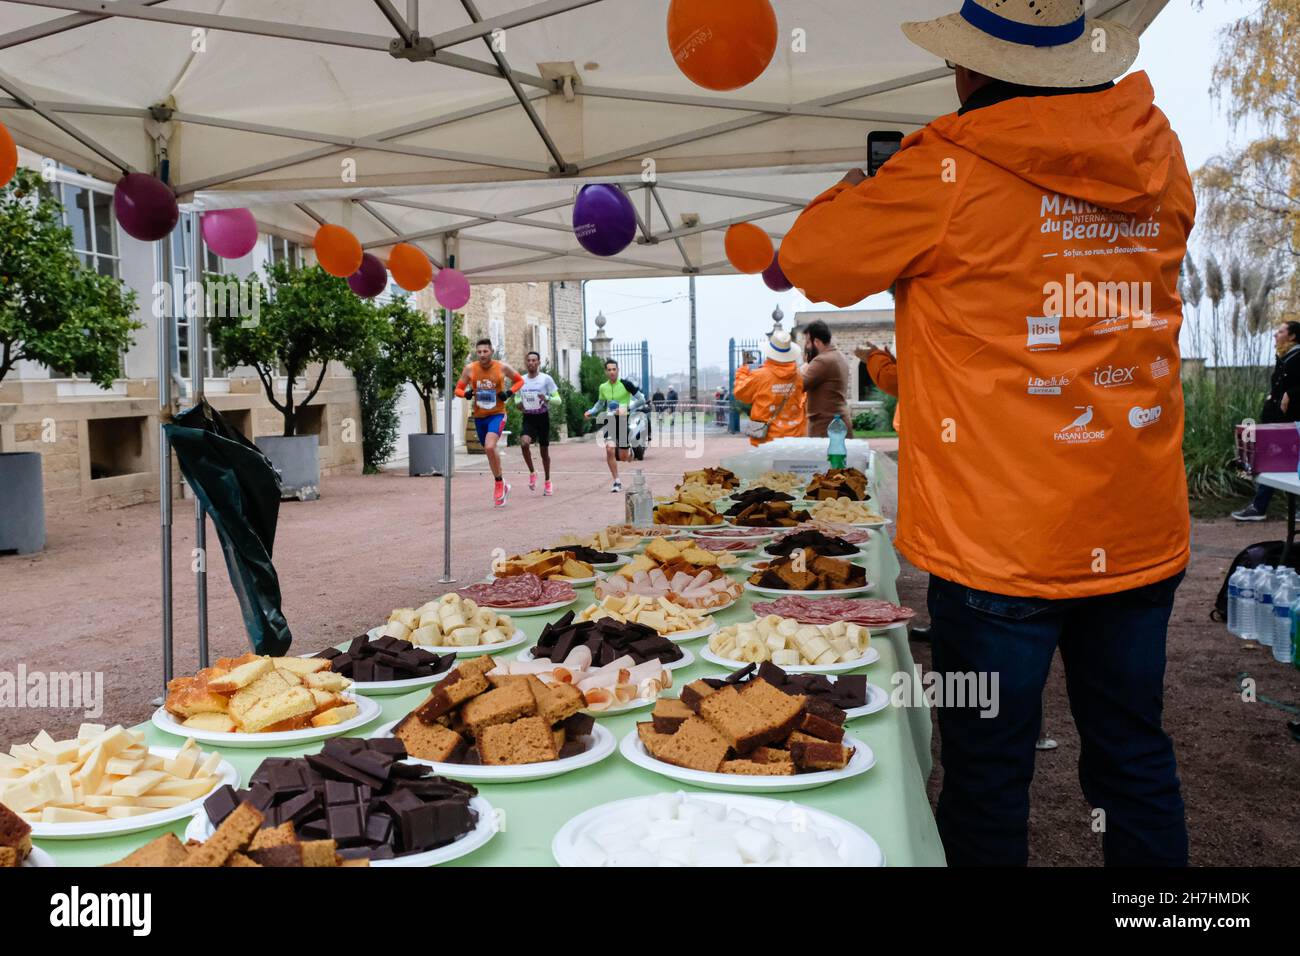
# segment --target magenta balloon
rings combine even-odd
[[[793,285],[785,275],[780,265],[778,250],[769,266],[762,273],[763,280],[770,290],[777,292],[784,292],[792,289]]]
[[[575,235],[581,245],[589,252],[604,257],[616,255],[628,247],[634,239],[637,227],[635,210],[630,199],[617,186],[606,184],[590,184],[581,189],[575,202],[573,220]]]
[[[170,188],[157,178],[143,173],[129,173],[117,182],[114,192],[114,211],[118,222],[129,235],[141,241],[157,241],[169,235],[179,221],[179,208],[175,197]]]
[[[203,213],[201,220],[201,232],[207,247],[223,259],[239,259],[249,254],[257,244],[258,232],[253,214],[246,208],[215,210]]]
[[[458,270],[450,268],[444,268],[438,272],[434,279],[434,291],[436,300],[445,308],[453,311],[462,308],[469,302],[471,295],[471,290],[468,278]]]
[[[387,288],[388,280],[387,270],[381,261],[373,255],[368,253],[363,256],[362,263],[357,272],[348,277],[347,281],[349,286],[355,294],[362,298],[368,299],[376,297]]]

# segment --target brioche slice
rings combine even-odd
[[[218,693],[233,693],[247,686],[274,669],[274,665],[271,658],[259,657],[237,667],[225,674],[214,678],[208,681],[208,688]]]
[[[271,725],[314,712],[316,707],[314,699],[306,689],[299,687],[294,687],[276,696],[259,700],[239,717],[240,729],[247,733],[260,732]]]

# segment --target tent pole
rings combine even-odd
[[[159,411],[159,475],[162,626],[163,678],[164,696],[173,671],[172,520],[172,476],[170,443],[164,427],[172,406],[171,350],[174,301],[174,276],[171,234],[160,240],[161,272],[165,290],[160,313],[157,317],[157,364]]]
[[[196,304],[195,314],[191,317],[189,351],[191,378],[191,405],[197,405],[204,400],[206,364],[206,296],[204,272],[204,243],[201,232],[201,213],[193,212],[191,244],[192,281],[198,282],[203,291]],[[206,513],[200,499],[195,495],[195,545],[198,561],[194,564],[195,572],[198,636],[199,667],[209,667],[207,584]]]
[[[449,309],[443,308],[444,330],[444,431],[445,435],[443,476],[444,480],[444,568],[440,583],[447,584],[455,582],[451,562],[452,540],[452,484],[454,461],[454,444],[453,421],[454,388],[452,384],[454,372],[454,313]],[[455,237],[443,235],[443,260],[448,268],[456,268]]]

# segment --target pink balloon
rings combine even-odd
[[[114,189],[114,212],[120,226],[132,237],[142,241],[156,241],[168,236],[179,220],[179,208],[172,189],[155,177],[144,173],[129,173],[120,179]]]
[[[464,307],[471,298],[471,290],[469,280],[460,270],[445,268],[438,272],[434,279],[434,290],[437,301],[445,308],[453,311]]]
[[[253,214],[245,208],[215,210],[206,212],[201,217],[201,230],[204,241],[211,250],[224,259],[239,259],[249,254],[257,244],[258,232]]]

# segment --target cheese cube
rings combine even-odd
[[[113,785],[112,794],[116,796],[123,796],[138,797],[149,792],[155,787],[172,778],[163,771],[157,770],[153,771],[144,771],[118,781]]]

